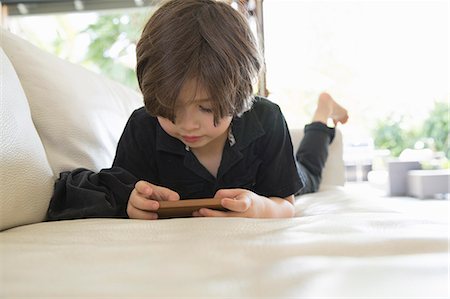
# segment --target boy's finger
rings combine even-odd
[[[251,203],[251,199],[246,196],[240,196],[235,199],[231,198],[226,198],[222,199],[221,203],[223,207],[227,208],[229,210],[237,212],[243,212],[247,211],[250,207]]]
[[[207,217],[227,217],[232,216],[230,212],[225,212],[211,209],[205,208],[201,208],[198,212],[200,216]]]
[[[154,187],[154,191],[151,198],[159,201],[176,201],[180,199],[180,197],[178,193],[170,189],[164,187],[158,186],[155,189]]]
[[[196,212],[195,210],[192,214],[193,217],[202,217],[202,216],[198,210]]]
[[[135,208],[146,211],[155,211],[159,208],[159,204],[157,201],[148,199],[141,194],[135,189],[132,192],[128,203]]]
[[[141,180],[136,183],[135,186],[136,191],[144,196],[149,196],[151,195],[153,191],[154,185],[151,184],[145,181]]]
[[[219,189],[215,194],[214,198],[234,198],[236,197],[244,191],[243,189]]]
[[[138,194],[137,193],[131,202],[130,203],[136,208],[145,211],[155,211],[159,209],[159,205],[158,201],[145,198],[146,197],[141,196]]]
[[[140,210],[136,208],[130,208],[127,212],[129,217],[132,218],[137,219],[154,220],[158,218],[158,216],[156,213],[144,211]]]

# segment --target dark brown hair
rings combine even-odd
[[[166,3],[157,10],[146,24],[136,49],[137,57],[137,76],[140,88],[143,94],[145,106],[149,114],[175,120],[174,109],[179,92],[184,82],[190,79],[194,79],[206,89],[211,97],[215,123],[222,117],[239,115],[251,108],[253,100],[253,86],[261,67],[261,58],[255,39],[244,16],[227,4],[210,0],[174,0]]]

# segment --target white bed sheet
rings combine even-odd
[[[11,229],[0,233],[1,282],[0,298],[88,298],[187,298],[319,298],[448,298],[448,221],[422,218],[387,209],[376,200],[350,194],[342,188],[330,188],[314,194],[299,197],[297,201],[297,217],[292,219],[254,219],[196,218],[153,221],[102,219],[94,219],[35,224]],[[448,202],[442,202],[442,208],[448,208]]]

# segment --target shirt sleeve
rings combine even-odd
[[[47,212],[46,221],[89,218],[110,217],[128,218],[126,210],[129,196],[134,187],[136,179],[132,174],[121,168],[117,168],[103,169],[97,173],[83,168],[79,168],[74,170],[60,173],[59,179],[55,182],[54,189]]]
[[[294,194],[303,187],[303,185],[298,173],[293,153],[293,147],[287,124],[278,106],[276,106],[275,112],[273,109],[271,114],[264,115],[265,128],[266,133],[262,139],[260,148],[262,158],[262,162],[257,177],[256,189],[258,194],[268,197],[274,196],[283,198]]]
[[[128,171],[140,180],[144,180],[149,182],[156,183],[157,177],[157,169],[154,157],[155,147],[154,141],[155,139],[155,125],[150,121],[148,117],[142,117],[139,109],[133,113],[128,121],[120,138],[118,144],[115,158],[113,162],[113,167],[120,167]]]

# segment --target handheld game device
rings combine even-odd
[[[171,218],[186,217],[192,217],[192,213],[202,208],[206,208],[224,211],[228,210],[221,205],[221,199],[209,198],[203,199],[180,200],[176,201],[159,201],[160,206],[157,212],[159,219]]]

